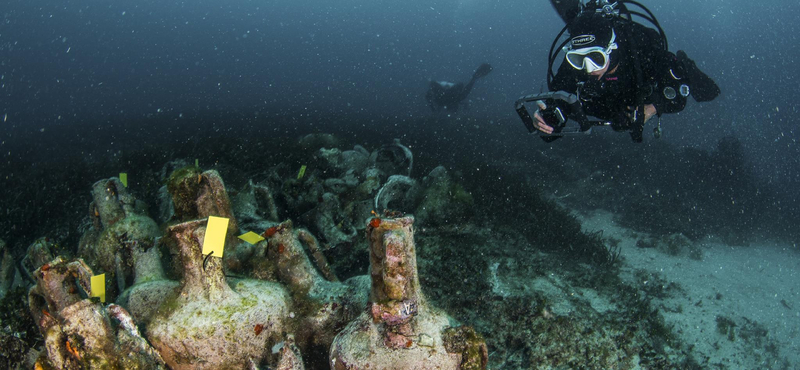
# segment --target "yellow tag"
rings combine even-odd
[[[95,275],[91,277],[91,296],[100,298],[101,302],[105,303],[106,292],[105,289],[105,274],[101,274],[99,275]]]
[[[264,240],[265,240],[262,236],[258,234],[251,231],[239,236],[238,237],[238,238],[252,245],[254,245]]]
[[[121,183],[122,183],[124,187],[128,187],[128,180],[127,173],[120,173],[119,175],[119,179]]]
[[[303,178],[307,167],[306,165],[302,165],[297,176],[298,181],[299,180]]]
[[[228,218],[209,216],[204,239],[203,244],[202,254],[207,255],[213,252],[213,256],[221,258],[223,256],[224,246],[229,220]]]

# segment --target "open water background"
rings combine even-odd
[[[417,145],[415,155],[436,162],[468,168],[475,162],[495,163],[529,159],[529,153],[545,153],[552,149],[524,130],[511,107],[516,97],[544,89],[547,51],[562,23],[545,1],[436,0],[432,1],[345,0],[333,3],[314,0],[228,1],[146,1],[130,2],[11,0],[0,3],[0,148],[7,221],[14,218],[14,206],[37,209],[39,223],[59,210],[27,199],[14,189],[39,187],[46,196],[48,184],[67,182],[71,168],[60,164],[78,158],[89,167],[147,146],[161,148],[161,155],[147,160],[158,167],[192,144],[191,154],[212,162],[225,155],[212,145],[196,144],[204,139],[248,137],[247,142],[275,143],[313,132],[329,132],[360,142],[398,137]],[[677,149],[688,147],[713,150],[721,138],[734,136],[741,143],[749,168],[758,176],[759,186],[779,194],[770,205],[788,220],[800,208],[796,190],[800,182],[800,156],[796,123],[798,34],[795,17],[800,7],[796,2],[702,1],[679,0],[670,2],[643,1],[659,18],[674,51],[682,49],[719,83],[723,93],[714,103],[689,103],[682,113],[663,117],[664,142]],[[465,81],[482,61],[492,63],[495,71],[477,84],[471,95],[471,109],[454,117],[431,117],[423,97],[429,80]],[[653,144],[633,145],[625,134],[600,133],[591,137],[555,142],[556,160],[639,154]],[[39,177],[43,183],[19,180],[29,168],[54,166]],[[74,181],[76,192],[88,193],[88,184],[114,173]],[[7,227],[1,236],[16,235]],[[658,163],[669,168],[680,163]]]

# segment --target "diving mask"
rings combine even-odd
[[[589,73],[606,68],[610,62],[610,53],[618,48],[615,42],[616,36],[612,28],[612,34],[611,39],[606,47],[596,46],[577,49],[573,49],[571,45],[565,48],[566,60],[573,68],[580,70],[584,70]]]

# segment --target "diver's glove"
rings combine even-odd
[[[687,54],[680,49],[676,54],[679,62],[683,67],[689,81],[690,91],[691,96],[698,102],[703,102],[710,101],[716,98],[721,92],[719,88],[713,80],[699,69],[694,61],[688,58]]]

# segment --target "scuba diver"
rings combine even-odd
[[[677,113],[684,109],[688,96],[699,102],[712,101],[721,92],[713,80],[697,68],[694,62],[681,50],[674,54],[669,51],[666,37],[654,15],[642,5],[634,1],[620,0],[612,3],[606,0],[592,0],[584,5],[578,0],[550,0],[566,24],[554,41],[550,51],[547,81],[549,93],[528,95],[517,101],[516,110],[530,132],[539,131],[545,141],[551,141],[567,133],[588,133],[592,126],[610,126],[617,131],[629,131],[634,142],[641,142],[644,124],[654,117],[659,117],[653,135],[661,137],[660,118],[663,113]],[[555,75],[552,67],[558,54],[553,52],[558,41],[567,30],[570,37],[560,45],[566,56]],[[580,126],[579,132],[563,130],[568,119],[576,120]],[[524,102],[536,102],[538,110],[531,116],[524,107]],[[632,20],[634,15],[645,19],[654,25],[654,30]],[[627,10],[627,4],[641,8],[644,12]],[[589,115],[601,121],[589,121]]]
[[[462,83],[454,83],[443,81],[431,81],[428,92],[425,97],[432,111],[437,112],[443,108],[450,112],[454,112],[458,111],[460,103],[467,98],[473,86],[477,80],[489,74],[493,69],[490,64],[484,63],[475,71],[470,81],[465,85]]]

